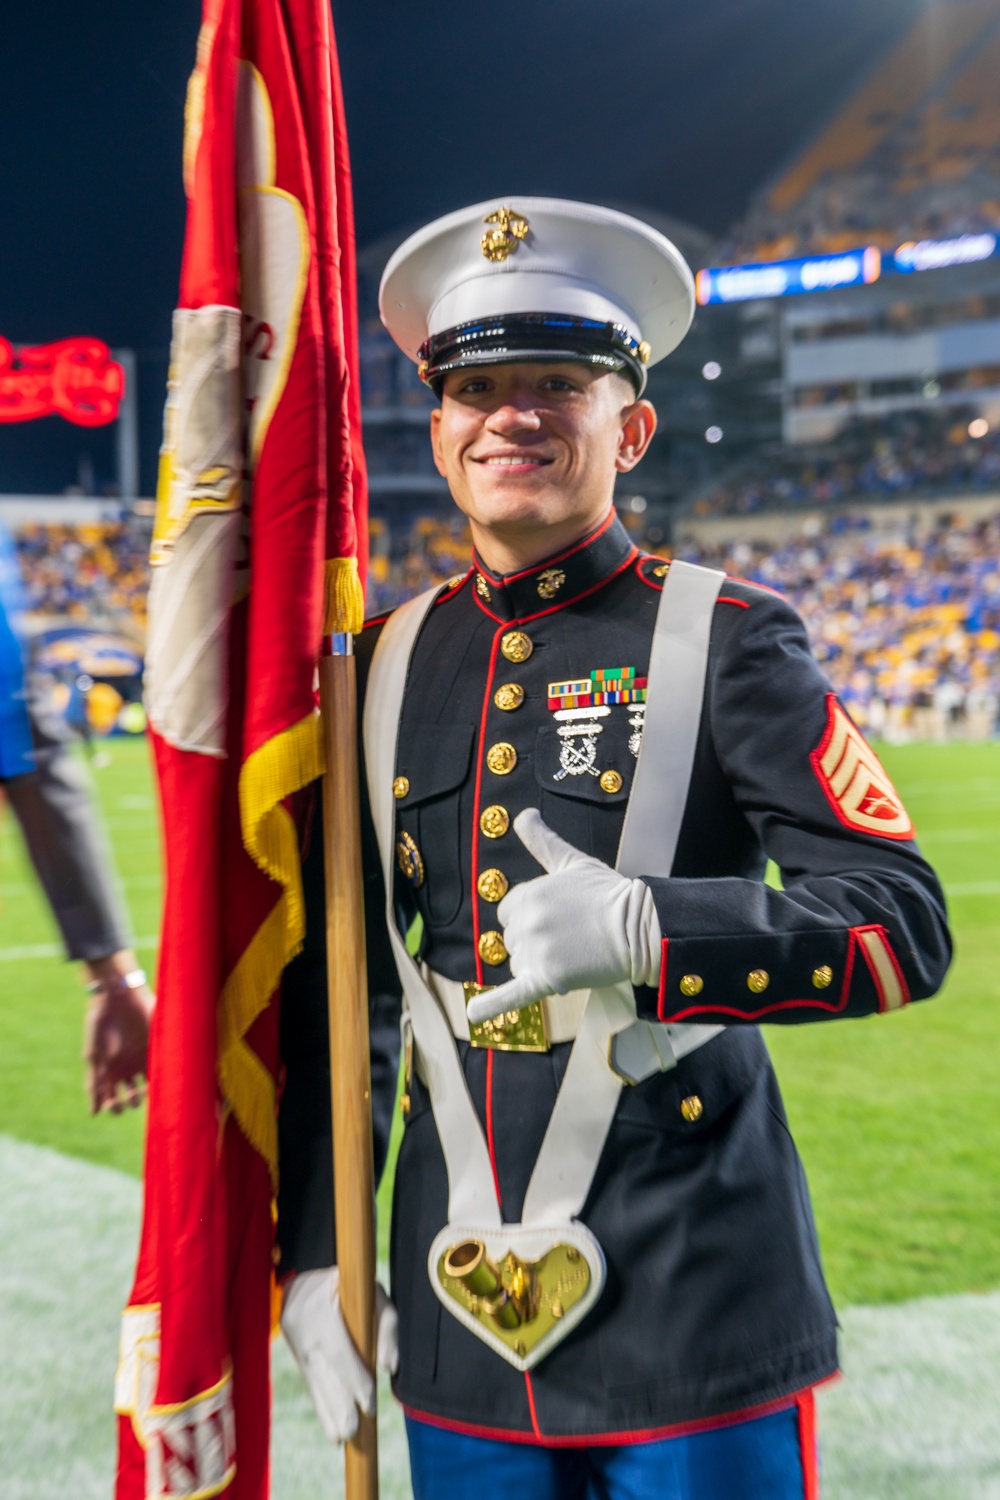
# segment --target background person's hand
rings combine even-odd
[[[102,959],[88,961],[85,966],[89,976],[89,999],[84,1026],[84,1058],[86,1065],[86,1088],[94,1114],[101,1112],[121,1113],[126,1106],[137,1107],[145,1097],[149,1028],[155,1000],[131,952],[125,950]]]
[[[514,979],[476,997],[468,1006],[469,1023],[477,1024],[552,994],[565,994],[573,990],[613,985],[626,980],[634,984],[657,984],[661,965],[662,936],[650,889],[640,880],[626,878],[601,861],[578,850],[550,829],[536,809],[525,809],[514,821],[514,831],[547,874],[513,887],[497,907]]]
[[[350,1440],[358,1430],[359,1414],[374,1415],[376,1404],[375,1380],[361,1358],[344,1321],[339,1298],[339,1268],[331,1267],[301,1272],[285,1287],[281,1317],[282,1331],[303,1374],[325,1434],[332,1444]],[[398,1313],[381,1285],[376,1283],[376,1365],[394,1375],[399,1367]]]

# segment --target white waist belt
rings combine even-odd
[[[678,1060],[706,1043],[721,1029],[716,1026],[674,1025],[638,1020],[611,1038],[608,1060],[613,1071],[627,1084],[637,1084],[657,1073],[672,1070]],[[544,997],[540,1003],[544,1020],[546,1040],[550,1045],[575,1041],[579,1032],[590,991],[578,990],[567,994]],[[470,1041],[465,986],[432,970],[426,965],[420,965],[429,988],[444,1012],[455,1039]]]

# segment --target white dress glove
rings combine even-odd
[[[361,1359],[343,1319],[339,1297],[339,1268],[314,1269],[297,1275],[285,1289],[281,1317],[281,1328],[307,1383],[326,1437],[333,1443],[348,1441],[355,1435],[359,1424],[359,1410],[373,1416],[376,1405],[376,1383]],[[397,1311],[380,1284],[376,1284],[376,1366],[395,1375],[399,1364]]]
[[[637,985],[657,985],[661,974],[662,936],[651,892],[641,880],[625,878],[603,862],[576,849],[547,827],[536,808],[520,812],[512,826],[524,845],[548,873],[511,889],[496,910],[503,929],[513,979],[477,997],[468,1006],[469,1021],[478,1023],[526,1005],[545,996],[628,981]]]

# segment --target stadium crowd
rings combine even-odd
[[[692,507],[695,515],[745,515],[787,506],[914,497],[948,490],[981,491],[1000,487],[1000,430],[990,430],[984,419],[978,420],[986,429],[979,438],[969,435],[979,429],[974,408],[918,410],[851,420],[834,440],[814,450],[799,445],[754,455],[747,463],[699,496]]]
[[[128,619],[141,628],[145,622],[149,574],[148,569],[149,535],[124,522],[71,525],[25,525],[18,530],[15,541],[24,580],[27,608],[33,616],[60,618],[77,623],[108,625]]]
[[[898,742],[909,739],[988,738],[1000,730],[1000,509],[990,520],[969,526],[947,517],[921,529],[902,520],[896,534],[876,532],[864,514],[835,516],[790,536],[779,547],[741,542],[711,550],[683,549],[679,554],[782,592],[803,615],[817,656],[859,723],[874,735]],[[32,527],[24,529],[17,539],[31,611],[38,616],[93,620],[96,614],[141,623],[148,572],[143,544],[127,526]],[[471,553],[468,530],[461,516],[420,516],[406,535],[393,537],[383,519],[373,518],[369,614],[380,614],[432,584],[466,571]],[[662,551],[653,532],[635,539],[652,551]],[[626,525],[641,527],[640,516],[626,515]]]
[[[873,735],[901,743],[909,739],[989,738],[1000,730],[1000,510],[991,520],[969,527],[949,519],[920,529],[904,523],[895,535],[876,533],[865,515],[831,517],[824,527],[797,533],[777,548],[741,542],[720,549],[683,549],[677,554],[777,590],[790,600],[804,617],[815,653],[857,721]],[[468,567],[470,541],[461,519],[435,520],[425,517],[415,524],[406,550],[394,566],[385,558],[370,582],[370,610],[380,614],[417,592]],[[652,551],[661,550],[648,539],[636,537]]]
[[[778,590],[797,608],[805,620],[815,654],[858,723],[871,734],[898,743],[911,739],[988,738],[1000,732],[1000,511],[988,520],[968,527],[946,517],[929,527],[904,526],[892,537],[874,531],[865,515],[836,519],[811,534],[801,531],[777,548],[743,542],[713,550],[684,551],[678,554]]]

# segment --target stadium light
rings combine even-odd
[[[702,375],[707,380],[715,380],[722,374],[722,366],[716,360],[709,360],[702,368]]]
[[[641,495],[637,495],[632,497],[629,503],[629,507],[632,512],[638,514],[642,514],[647,508],[647,501],[645,497]]]
[[[716,444],[722,440],[724,434],[722,428],[713,424],[707,428],[704,435],[707,442],[711,444]]]
[[[980,439],[986,436],[990,429],[990,424],[988,420],[983,417],[978,417],[971,420],[968,425],[968,433],[971,438],[976,439]]]

